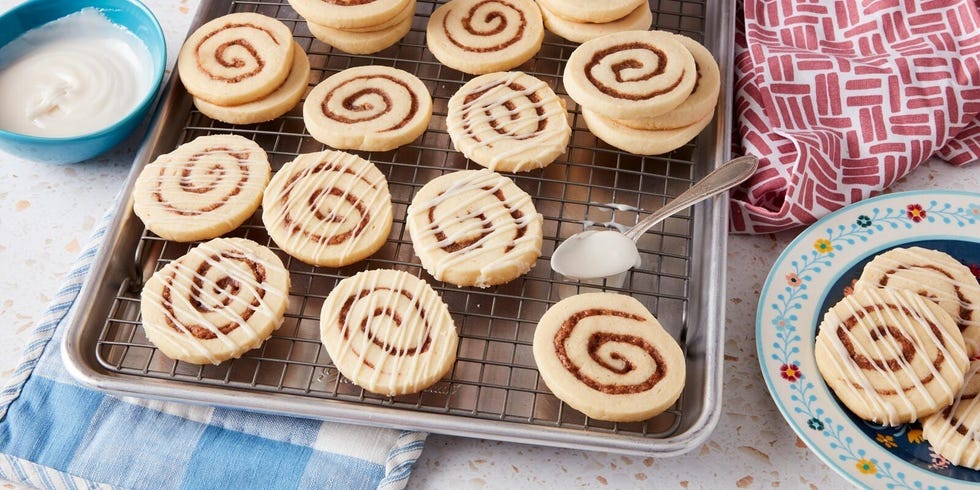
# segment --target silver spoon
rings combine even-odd
[[[748,179],[757,170],[758,160],[755,156],[743,156],[731,160],[710,173],[687,190],[624,232],[609,229],[599,230],[586,230],[569,237],[556,248],[551,258],[551,269],[566,277],[580,279],[593,279],[614,276],[639,265],[640,258],[635,242],[650,228],[671,215],[721,193]]]

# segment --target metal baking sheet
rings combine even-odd
[[[439,1],[419,0],[412,30],[400,43],[373,56],[355,56],[336,51],[312,37],[304,21],[282,0],[204,2],[193,26],[232,11],[255,11],[280,19],[293,29],[295,40],[308,52],[313,69],[310,86],[347,67],[371,64],[394,66],[416,74],[431,89],[435,111],[429,129],[416,142],[390,152],[360,153],[386,174],[393,197],[395,221],[387,244],[371,258],[341,269],[313,267],[288,257],[269,240],[258,213],[230,236],[243,236],[269,246],[285,259],[293,281],[285,324],[262,347],[216,366],[198,366],[167,359],[148,342],[140,325],[139,294],[142,282],[154,271],[184,254],[193,245],[165,241],[147,231],[132,212],[131,189],[141,168],[158,155],[201,135],[232,132],[255,140],[269,153],[274,171],[299,154],[325,149],[305,132],[300,107],[274,121],[258,125],[234,126],[216,122],[197,112],[176,77],[169,84],[147,138],[134,163],[120,207],[83,290],[62,350],[68,369],[83,383],[112,393],[223,406],[329,420],[519,442],[646,455],[674,455],[694,449],[709,436],[720,414],[722,367],[727,206],[721,197],[665,220],[639,241],[643,264],[617,280],[585,283],[567,280],[549,269],[550,255],[559,242],[590,224],[631,225],[681,192],[728,157],[732,58],[733,3],[708,0],[651,0],[655,28],[685,34],[705,44],[719,60],[724,83],[715,121],[688,145],[663,156],[641,157],[620,152],[590,135],[575,103],[565,95],[561,75],[565,60],[576,46],[549,33],[538,56],[518,68],[548,82],[567,100],[575,129],[567,153],[545,169],[508,176],[533,196],[537,210],[545,216],[542,256],[528,274],[507,284],[487,289],[462,288],[437,282],[421,269],[404,226],[405,211],[414,193],[431,178],[457,169],[480,168],[453,150],[444,123],[448,98],[470,77],[440,64],[425,47],[425,23]],[[530,348],[536,322],[549,306],[570,295],[595,289],[630,294],[644,303],[680,343],[686,355],[687,383],[679,401],[664,413],[645,422],[613,423],[590,419],[554,397],[538,375]],[[340,279],[373,268],[400,268],[428,280],[449,305],[460,334],[458,358],[451,372],[440,382],[419,394],[386,398],[363,391],[339,375],[319,341],[318,314],[324,298]]]

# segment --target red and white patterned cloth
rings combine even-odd
[[[735,57],[735,154],[754,154],[761,158],[759,172],[732,193],[730,230],[739,233],[767,233],[809,224],[833,210],[879,193],[934,154],[956,166],[980,159],[980,0],[744,0],[737,22]]]

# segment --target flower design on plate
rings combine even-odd
[[[791,382],[799,380],[802,374],[799,368],[796,364],[783,364],[780,369],[780,373],[783,378]]]
[[[819,252],[825,254],[829,253],[833,251],[833,245],[830,239],[822,238],[815,241],[814,244],[814,248]]]
[[[894,448],[898,446],[898,445],[895,441],[893,436],[879,433],[876,437],[877,442],[878,442],[887,448]]]
[[[906,208],[906,213],[908,218],[917,223],[922,221],[927,215],[927,211],[919,204],[915,203],[913,204],[909,204]]]
[[[863,215],[859,215],[856,221],[857,225],[863,228],[866,228],[872,225],[872,221],[871,218],[866,215],[861,214]]]
[[[823,431],[825,427],[822,421],[814,417],[815,418],[810,418],[807,422],[808,427],[813,430],[818,431]]]
[[[785,277],[787,284],[792,287],[799,287],[802,283],[802,279],[795,273],[788,273]]]
[[[907,438],[909,442],[915,444],[919,444],[924,441],[924,437],[921,429],[910,429],[907,434]]]
[[[864,474],[871,475],[875,474],[877,471],[876,465],[874,461],[869,459],[862,458],[858,460],[856,464],[858,471]]]

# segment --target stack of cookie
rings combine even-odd
[[[877,256],[867,264],[847,295],[827,311],[819,327],[814,350],[816,365],[822,377],[844,405],[858,417],[879,424],[893,426],[921,420],[923,435],[935,450],[953,464],[980,469],[980,349],[980,285],[970,268],[944,252],[918,247],[892,249]]]
[[[214,119],[233,124],[250,124],[268,121],[277,118],[292,109],[303,96],[309,80],[310,63],[303,49],[293,41],[291,30],[280,21],[257,13],[234,13],[213,20],[203,25],[187,38],[178,56],[177,65],[181,80],[188,92],[192,94],[195,106],[204,114]]]
[[[652,12],[646,0],[620,0],[601,2],[586,0],[537,0],[545,25],[548,30],[569,41],[582,43],[610,33],[634,30],[649,30],[653,17]]]
[[[720,70],[711,53],[699,43],[684,36],[655,30],[651,31],[629,31],[606,35],[581,44],[570,56],[564,72],[564,82],[568,95],[580,105],[586,123],[593,134],[612,146],[631,153],[643,155],[663,154],[683,146],[700,133],[712,119],[720,90]]]
[[[416,0],[376,0],[368,2],[345,2],[314,0],[289,0],[290,6],[306,20],[311,34],[322,42],[347,53],[356,54],[368,54],[375,53],[393,45],[403,38],[411,29],[416,8]]]

